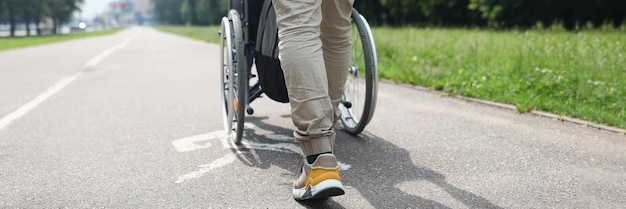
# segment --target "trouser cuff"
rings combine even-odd
[[[301,147],[304,156],[308,156],[327,152],[333,152],[334,143],[335,139],[335,133],[330,134],[332,135],[315,138],[302,139],[298,139],[298,141]]]

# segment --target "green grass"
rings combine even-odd
[[[0,37],[0,51],[17,48],[46,44],[56,42],[74,39],[81,38],[112,34],[124,28],[112,28],[110,29],[87,32],[53,35],[36,36],[10,37]]]
[[[519,112],[527,112],[535,109],[597,122],[626,129],[626,37],[623,30],[588,30],[580,32],[568,32],[560,30],[500,31],[502,30],[393,28],[382,27],[373,29],[377,48],[380,77],[399,82],[424,86],[450,93],[515,105]],[[203,27],[168,27],[158,29],[214,43],[219,41],[217,34],[219,26]]]
[[[162,31],[181,35],[192,38],[197,40],[201,40],[213,43],[219,43],[219,34],[220,26],[156,26],[155,28]]]
[[[521,112],[537,109],[625,128],[626,124],[626,38],[623,31],[594,31],[572,32],[541,30],[523,31],[503,31],[459,29],[374,28],[374,33],[376,40],[379,63],[380,76],[395,81],[425,86],[455,94],[512,104]]]

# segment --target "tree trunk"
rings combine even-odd
[[[30,15],[26,14],[25,17],[26,30],[27,34],[25,35],[30,36],[31,36],[31,31],[30,24],[31,19]]]
[[[36,29],[36,35],[39,36],[41,35],[40,18],[37,18],[35,19]]]
[[[51,33],[56,35],[58,31],[58,19],[56,16],[52,18],[53,22],[52,29]]]
[[[375,15],[374,19],[377,24],[381,24],[382,26],[383,20],[383,10],[382,12],[383,7],[381,1],[379,0],[374,0],[374,5]]]
[[[8,8],[8,12],[10,28],[10,36],[13,37],[15,36],[16,22],[15,13],[17,13],[13,10],[15,10],[15,6],[11,3],[9,3]]]

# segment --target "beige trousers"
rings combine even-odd
[[[294,135],[299,143],[305,156],[327,152],[332,152],[335,138],[333,126],[339,115],[338,107],[347,75],[347,70],[351,56],[351,25],[350,16],[354,0],[272,0],[276,12],[279,41],[279,56],[284,73],[290,101],[292,119],[296,128]]]

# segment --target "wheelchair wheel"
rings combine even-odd
[[[376,106],[378,83],[378,73],[376,51],[373,36],[370,28],[365,18],[359,14],[357,10],[353,8],[352,15],[352,57],[350,66],[348,70],[348,77],[343,92],[342,105],[340,105],[341,119],[343,125],[346,132],[356,135],[360,133],[370,121],[373,115]]]
[[[246,67],[246,59],[244,53],[243,33],[240,16],[235,10],[231,10],[228,16],[222,19],[220,36],[221,50],[221,78],[222,102],[223,108],[222,112],[224,125],[225,130],[228,136],[232,136],[234,130],[234,137],[233,141],[238,145],[241,141],[243,134],[245,118],[245,112],[248,94],[248,83]]]

